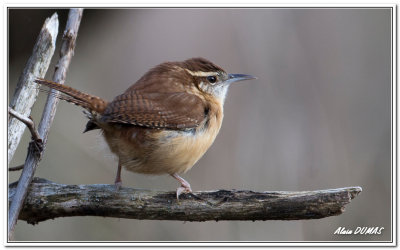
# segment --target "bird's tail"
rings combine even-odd
[[[66,95],[60,95],[59,98],[66,101],[89,110],[91,112],[93,111],[102,114],[104,111],[108,103],[104,100],[96,96],[84,93],[75,89],[71,87],[67,86],[54,82],[43,79],[38,78],[33,81],[37,83],[59,91]]]

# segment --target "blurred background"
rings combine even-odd
[[[230,88],[225,105],[225,118],[220,132],[214,144],[194,168],[183,176],[195,191],[220,189],[279,190],[298,191],[357,186],[363,187],[363,192],[347,206],[345,214],[317,220],[242,222],[231,221],[201,222],[147,221],[94,217],[60,218],[40,223],[36,227],[19,220],[16,228],[15,240],[22,241],[284,241],[391,241],[391,8],[333,9],[284,8],[249,9],[85,9],[74,55],[67,76],[66,84],[83,91],[111,100],[126,89],[150,68],[164,61],[178,61],[200,56],[209,59],[229,72],[257,75],[258,80],[237,83]],[[81,109],[68,103],[60,102],[43,159],[35,175],[58,183],[75,184],[114,183],[117,164],[97,130],[82,134],[87,121]],[[57,12],[60,20],[59,34],[63,33],[68,13],[67,9],[9,9],[9,96],[12,97],[19,76],[30,55],[37,36],[46,18]],[[146,176],[124,171],[122,177],[124,186],[173,191],[179,184],[169,176]],[[338,226],[354,230],[357,226],[384,227],[381,235],[333,235]],[[21,165],[24,161],[30,136],[26,131],[10,166]],[[46,95],[41,93],[32,113],[35,121],[39,121]],[[47,78],[51,80],[54,70],[54,63],[59,57],[59,45],[55,53]],[[20,173],[10,172],[9,182],[17,181]]]

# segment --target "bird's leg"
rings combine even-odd
[[[191,193],[192,191],[189,183],[177,174],[172,174],[170,175],[181,183],[181,186],[177,188],[177,192],[176,195],[178,200],[181,193]]]
[[[121,170],[122,166],[120,165],[122,165],[120,161],[118,163],[118,168],[115,180],[115,186],[117,191],[119,190],[122,185],[121,174]]]

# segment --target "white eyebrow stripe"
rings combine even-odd
[[[204,77],[209,76],[211,75],[216,76],[219,74],[216,72],[208,72],[196,71],[196,72],[186,69],[185,69],[187,72],[193,76]]]

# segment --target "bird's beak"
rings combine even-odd
[[[257,79],[258,78],[251,75],[241,74],[228,74],[228,79],[224,82],[227,83],[231,83],[239,81],[249,80],[253,79]]]

